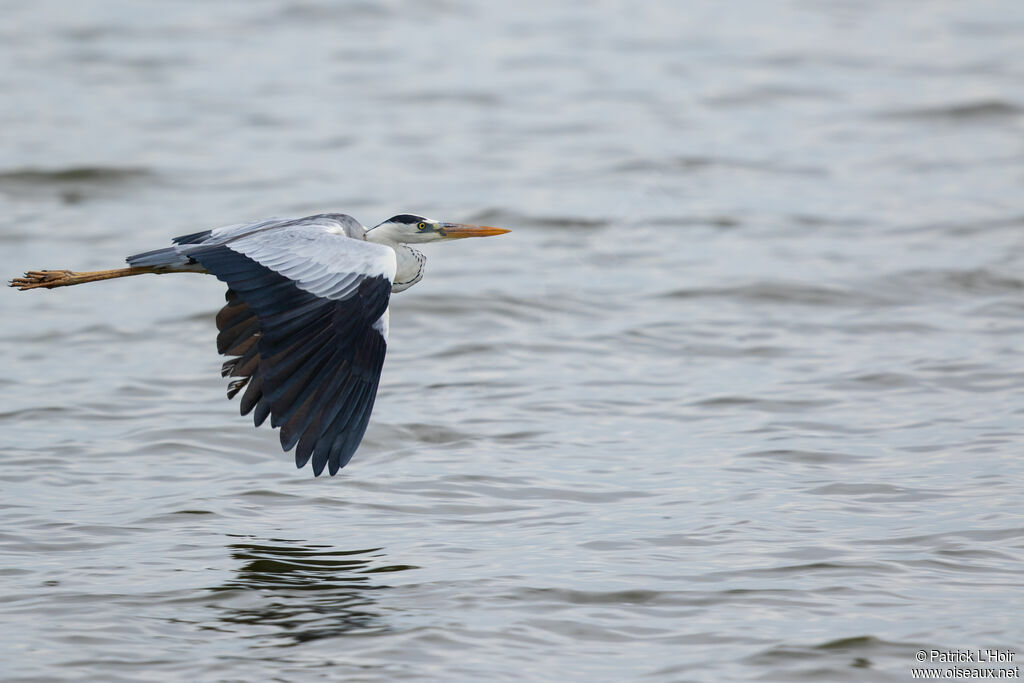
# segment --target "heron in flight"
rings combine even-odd
[[[257,427],[269,417],[272,428],[280,428],[281,448],[294,451],[298,469],[311,460],[316,477],[326,468],[332,476],[349,462],[363,437],[376,396],[388,338],[390,294],[408,289],[423,278],[426,256],[408,245],[507,233],[503,228],[442,222],[410,214],[397,215],[367,230],[349,215],[331,213],[292,219],[273,219],[212,229],[174,238],[172,246],[127,257],[128,268],[89,272],[58,270],[31,271],[9,283],[21,290],[58,287],[149,273],[195,272],[212,274],[227,285],[226,304],[216,315],[218,352],[230,358],[222,365],[222,376],[231,378],[226,392],[229,400],[244,389],[239,406],[242,416],[252,412]]]

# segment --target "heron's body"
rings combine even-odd
[[[372,410],[387,343],[390,294],[409,288],[423,278],[425,257],[407,244],[447,238],[494,235],[508,232],[503,229],[438,222],[405,213],[368,230],[345,214],[321,214],[297,219],[275,219],[223,227],[174,238],[172,246],[127,257],[128,268],[88,273],[64,271],[32,271],[10,283],[21,289],[49,288],[148,273],[196,272],[213,274],[228,285],[227,302],[216,317],[218,351],[231,358],[223,364],[222,375],[233,377],[228,388],[229,399],[244,389],[240,404],[242,415],[252,412],[257,427],[269,416],[273,427],[281,427],[281,445],[287,451],[294,447],[297,467],[311,460],[316,476],[326,467],[332,476],[347,463],[358,447]]]

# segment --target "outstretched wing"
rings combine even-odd
[[[374,402],[386,348],[388,302],[396,269],[395,254],[390,248],[341,235],[333,223],[312,218],[247,233],[216,244],[193,243],[181,250],[229,286],[226,304],[217,316],[219,353],[235,357],[225,362],[222,374],[238,378],[229,383],[229,398],[245,388],[239,409],[243,415],[253,411],[257,427],[269,416],[273,427],[279,427],[283,450],[295,449],[296,466],[301,467],[311,460],[315,476],[327,468],[332,476],[351,459],[364,434]]]

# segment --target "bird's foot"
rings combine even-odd
[[[73,280],[74,272],[67,270],[42,270],[38,271],[27,271],[23,277],[14,278],[9,282],[9,286],[17,288],[22,291],[37,288],[50,288],[62,286],[70,284],[69,280]]]

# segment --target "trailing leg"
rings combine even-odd
[[[28,271],[23,277],[13,278],[8,285],[23,291],[36,288],[53,288],[136,275],[160,272],[154,267],[128,267],[108,270],[85,272],[76,272],[68,270],[50,270]]]

